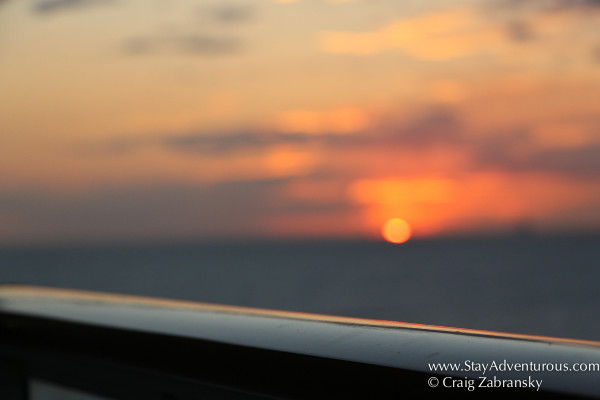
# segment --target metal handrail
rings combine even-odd
[[[517,393],[547,398],[599,397],[600,391],[600,342],[574,340],[392,322],[337,317],[78,291],[24,286],[2,286],[0,290],[0,365],[5,372],[0,378],[0,399],[27,399],[27,380],[38,379],[118,399],[197,399],[206,396],[216,398],[398,398],[404,395],[476,395],[494,398]],[[566,367],[584,369],[588,371],[566,371]],[[455,364],[458,370],[439,370]]]

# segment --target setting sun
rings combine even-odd
[[[394,218],[388,220],[384,225],[382,229],[382,234],[385,240],[391,243],[403,243],[410,239],[412,231],[410,226],[405,220],[398,218]]]

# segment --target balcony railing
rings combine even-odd
[[[3,286],[0,292],[0,400],[28,400],[33,382],[45,382],[115,399],[140,399],[173,400],[210,398],[225,399],[400,398],[405,395],[504,397],[511,394],[548,398],[600,397],[600,343],[401,323],[336,317],[67,290],[21,286]]]

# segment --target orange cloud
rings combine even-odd
[[[391,218],[403,218],[421,234],[437,231],[443,218],[443,213],[449,203],[455,200],[455,184],[452,180],[423,178],[424,179],[405,179],[359,180],[351,184],[348,189],[348,194],[351,201],[365,205],[364,216],[366,226],[371,235],[378,235],[380,227]]]
[[[443,60],[467,56],[474,53],[495,51],[506,42],[504,33],[492,26],[473,10],[462,8],[430,13],[420,17],[396,22],[381,29],[370,32],[326,32],[320,39],[320,48],[327,52],[334,53],[363,55],[374,54],[393,49],[401,49],[415,57],[430,60]]]
[[[269,150],[263,160],[267,170],[270,176],[286,176],[303,175],[311,171],[316,162],[315,156],[312,152],[293,148],[288,146],[280,146],[273,149]]]
[[[591,185],[584,181],[574,181],[545,174],[474,173],[457,180],[417,179],[406,181],[382,180],[358,181],[349,186],[350,199],[363,205],[363,220],[366,232],[373,237],[378,237],[381,226],[391,218],[403,218],[412,226],[417,236],[424,236],[481,229],[492,230],[509,230],[523,222],[531,222],[541,229],[547,229],[562,219],[561,214],[582,204],[593,204],[600,196],[600,185]]]
[[[596,132],[589,124],[579,121],[566,121],[562,122],[543,123],[533,129],[533,137],[540,146],[546,148],[557,148],[559,149],[583,147],[600,141]]]
[[[360,180],[351,184],[348,190],[349,195],[352,200],[359,203],[388,205],[393,204],[438,203],[444,203],[450,201],[452,198],[453,185],[451,181],[440,179],[419,179],[401,180],[386,179],[382,180]]]

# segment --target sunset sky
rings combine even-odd
[[[327,0],[224,0],[202,1],[162,0],[0,0],[0,244],[52,243],[190,239],[231,240],[262,238],[378,238],[386,221],[398,217],[410,223],[414,237],[512,232],[525,229],[540,233],[600,231],[600,0],[467,0],[463,1]]]

